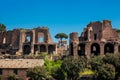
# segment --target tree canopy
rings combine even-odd
[[[59,68],[57,72],[56,70],[56,75],[55,75],[57,78],[57,80],[76,80],[80,79],[80,72],[83,71],[84,67],[85,69],[86,63],[86,59],[83,57],[73,58],[75,57],[69,57],[65,59],[64,59],[60,69]]]
[[[119,33],[120,35],[120,29],[115,29],[117,33]]]
[[[97,75],[98,80],[119,80],[120,72],[120,54],[108,54],[110,53],[106,54],[104,57],[96,56],[95,56],[92,58],[90,60],[91,69],[96,72],[96,77]]]
[[[6,31],[6,26],[4,24],[0,24],[0,31]]]
[[[59,33],[55,35],[55,38],[62,40],[63,38],[67,39],[68,37],[68,35],[64,33]]]
[[[45,68],[40,66],[36,66],[36,67],[28,69],[27,72],[27,76],[33,79],[34,80],[44,80],[47,76],[47,72]]]
[[[107,64],[101,64],[103,65],[99,66],[98,71],[98,76],[97,74],[98,80],[114,80],[115,78],[115,67],[111,64],[105,63]]]

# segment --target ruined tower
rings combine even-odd
[[[76,56],[78,52],[78,46],[79,42],[78,33],[76,32],[74,32],[70,34],[70,43],[69,48],[70,46],[70,51],[71,55],[72,55]]]

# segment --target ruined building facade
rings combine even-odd
[[[37,27],[39,28],[30,29],[32,30],[19,29],[15,29],[11,31],[1,31],[0,34],[0,53],[3,54],[7,53],[14,54],[18,53],[23,55],[26,54],[35,54],[36,52],[40,52],[55,53],[56,51],[56,43],[53,43],[52,39],[49,32],[49,29],[45,27]]]
[[[118,35],[116,31],[113,29],[112,28],[111,21],[107,20],[103,20],[102,22],[96,21],[98,22],[92,22],[86,26],[88,27],[86,28],[85,28],[80,37],[79,37],[77,32],[74,32],[70,34],[70,51],[71,55],[75,55],[73,56],[79,55],[83,55],[89,57],[92,55],[103,55],[107,53],[120,53],[120,43],[118,39]]]

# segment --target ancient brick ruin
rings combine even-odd
[[[114,29],[112,29],[111,21],[107,20],[103,20],[103,22],[98,22],[100,21],[95,22],[91,22],[91,23],[87,25],[87,28],[84,28],[84,30],[81,35],[80,37],[79,37],[77,32],[74,32],[70,34],[70,51],[71,55],[75,55],[73,56],[79,55],[83,55],[89,57],[92,55],[103,55],[107,53],[120,53],[120,43],[118,39],[118,35]]]
[[[21,55],[30,54],[34,54],[38,52],[38,53],[41,52],[46,52],[50,54],[51,53],[55,53],[56,51],[56,43],[53,43],[52,40],[51,35],[50,37],[49,29],[45,27],[37,27],[39,28],[30,29],[32,30],[26,29],[15,29],[11,31],[1,31],[0,34],[0,53],[2,54],[6,54],[6,53],[10,54],[14,54],[13,55],[17,53]]]
[[[83,55],[89,57],[92,55],[103,55],[107,53],[120,53],[120,42],[118,39],[118,35],[114,29],[112,29],[111,21],[107,20],[103,20],[102,22],[96,21],[98,22],[92,22],[89,24],[87,26],[82,33],[80,37],[79,37],[77,32],[74,32],[70,34],[69,52],[70,54],[75,56],[79,55]],[[39,28],[27,29],[15,29],[11,31],[0,31],[0,53],[3,54],[12,54],[12,55],[16,54],[25,55],[38,53],[45,52],[49,54],[52,53],[60,53],[61,50],[57,49],[57,44],[53,42],[49,32],[49,29],[45,27],[37,27]]]

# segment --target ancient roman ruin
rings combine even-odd
[[[74,32],[70,34],[70,43],[69,48],[70,46],[70,51],[71,55],[75,55],[73,56],[79,55],[83,55],[89,57],[92,55],[103,55],[107,53],[120,53],[120,41],[118,39],[118,35],[114,29],[112,29],[111,21],[107,20],[103,20],[102,22],[98,21],[96,22],[92,22],[89,24],[87,26],[82,33],[80,37],[79,37],[77,32]]]
[[[89,24],[87,26],[82,33],[81,36],[78,36],[78,32],[73,32],[70,34],[69,51],[70,54],[75,56],[79,55],[79,56],[83,55],[89,57],[92,55],[103,55],[107,53],[119,53],[120,51],[120,41],[118,40],[118,36],[117,32],[113,29],[112,28],[111,21],[107,20],[103,20],[102,22],[98,21],[96,22],[92,22]],[[15,29],[11,31],[0,31],[0,53],[3,54],[7,54],[7,53],[12,55],[16,54],[23,55],[34,54],[44,52],[49,53],[47,54],[54,53],[60,53],[60,50],[62,53],[62,50],[58,48],[59,44],[53,42],[49,32],[49,29],[46,27],[37,27],[39,28],[27,29]],[[67,48],[67,46],[65,50],[69,50]]]
[[[45,27],[37,27],[39,28],[29,29],[15,29],[11,31],[1,31],[0,34],[0,53],[3,54],[7,54],[5,53],[11,54],[13,55],[19,53],[17,54],[24,55],[29,54],[33,54],[41,52],[47,52],[48,54],[52,53],[56,53],[56,51],[57,47],[56,49],[57,44],[55,43],[53,43],[52,39],[49,32],[49,29]]]

